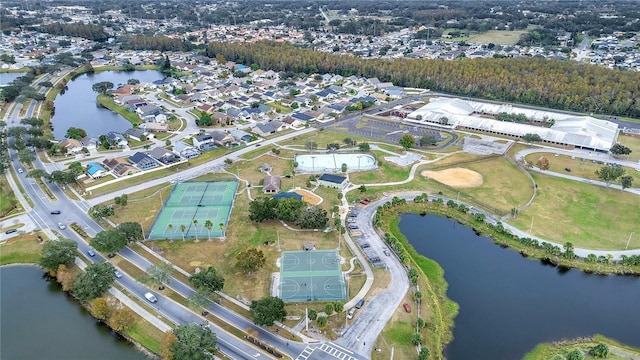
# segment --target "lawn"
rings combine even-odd
[[[521,35],[527,33],[527,31],[521,30],[508,31],[504,30],[490,30],[483,33],[476,34],[469,37],[465,39],[465,41],[486,44],[492,43],[498,45],[515,45],[519,40]]]
[[[637,138],[629,136],[620,135],[618,138],[618,142],[632,150],[632,153],[629,155],[628,160],[633,161],[640,161],[640,138]],[[621,159],[627,159],[627,156],[622,156]]]
[[[0,216],[3,217],[10,213],[14,210],[19,206],[18,202],[10,186],[2,178],[2,183],[0,187]],[[10,174],[6,176],[11,176]]]
[[[569,352],[575,349],[579,349],[583,351],[585,355],[584,360],[597,359],[588,354],[589,349],[595,346],[599,343],[603,343],[607,345],[609,349],[609,353],[607,359],[615,360],[634,359],[640,358],[640,349],[632,348],[618,343],[601,335],[596,335],[592,338],[587,338],[576,340],[565,340],[553,343],[544,343],[537,346],[530,352],[524,356],[523,360],[543,360],[552,359],[556,354],[560,354],[566,357]]]
[[[0,245],[0,265],[23,263],[38,263],[40,259],[40,255],[42,246],[37,239],[36,235],[30,234],[15,237]]]
[[[538,194],[530,207],[523,211],[514,219],[508,222],[526,231],[530,227],[533,219],[533,234],[560,243],[571,242],[577,247],[602,250],[620,250],[624,249],[630,234],[635,233],[640,233],[638,226],[640,217],[640,197],[622,191],[554,177],[543,174],[534,173],[533,176],[538,186]],[[640,241],[632,241],[629,248],[640,248]]]
[[[384,156],[390,156],[386,153],[374,152],[378,163],[378,169],[369,171],[350,173],[349,178],[352,184],[369,184],[387,182],[395,182],[405,180],[408,178],[411,166],[403,167],[395,165],[383,159]]]
[[[529,163],[535,164],[540,157],[543,156],[549,160],[549,171],[567,174],[593,180],[599,180],[594,171],[601,169],[604,165],[602,164],[594,163],[588,160],[583,162],[579,156],[572,160],[570,156],[562,155],[556,157],[553,153],[536,153],[527,155],[525,158]],[[640,172],[628,167],[624,167],[625,174],[633,177],[633,187],[640,187]],[[567,172],[564,168],[570,168],[572,172]],[[619,181],[615,182],[619,184]]]
[[[149,231],[157,214],[168,197],[173,187],[171,184],[161,184],[129,195],[127,206],[123,207],[119,205],[114,205],[115,214],[108,219],[117,224],[125,222],[135,221],[140,223],[144,231]],[[103,204],[106,205],[113,204],[113,200]]]

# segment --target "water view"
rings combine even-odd
[[[524,258],[517,252],[497,246],[488,238],[475,235],[472,229],[445,218],[433,215],[404,214],[401,218],[400,230],[419,253],[437,262],[444,270],[444,276],[449,285],[447,296],[460,305],[459,315],[455,318],[454,339],[445,352],[450,360],[478,359],[507,360],[519,359],[539,343],[592,335],[598,333],[635,347],[640,347],[640,338],[637,326],[640,322],[638,307],[640,296],[640,277],[604,276],[586,274],[578,270],[564,270],[543,264],[539,261]]]
[[[0,266],[0,344],[0,359],[67,359],[142,360],[148,358],[136,349],[133,345],[113,334],[106,326],[99,323],[83,308],[64,293],[58,284],[43,279],[43,271],[35,266]]]
[[[110,131],[123,132],[132,127],[129,122],[117,114],[98,105],[96,101],[97,94],[92,89],[93,84],[104,81],[112,82],[116,88],[121,84],[126,84],[129,79],[137,79],[141,82],[151,82],[162,79],[163,75],[156,71],[135,71],[131,72],[115,71],[107,71],[93,74],[83,74],[67,84],[68,90],[63,94],[58,96],[55,101],[55,114],[52,120],[54,128],[54,137],[59,140],[63,139],[69,127],[79,127],[85,129],[88,135],[96,138]]]
[[[0,86],[2,85],[6,85],[10,83],[14,80],[21,76],[25,75],[25,73],[0,73]]]

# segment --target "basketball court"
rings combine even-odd
[[[330,301],[345,300],[347,296],[346,283],[341,268],[340,259],[337,250],[313,250],[311,251],[284,251],[280,260],[281,268],[278,287],[280,297],[285,302],[322,301]]]

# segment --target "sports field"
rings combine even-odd
[[[286,302],[323,301],[345,300],[347,292],[346,285],[341,269],[340,260],[337,250],[314,250],[312,251],[289,251],[283,252],[280,262],[281,266],[279,289],[279,296]]]
[[[194,238],[223,237],[235,196],[238,185],[236,181],[217,181],[215,182],[189,182],[177,184],[172,191],[152,226],[148,239],[173,239]],[[209,230],[206,225],[208,220],[212,222]]]

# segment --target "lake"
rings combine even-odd
[[[120,338],[107,327],[96,320],[81,306],[65,293],[55,281],[48,281],[43,278],[43,270],[35,266],[19,265],[0,267],[0,329],[0,359],[68,359],[141,360],[149,358],[127,341]]]
[[[6,85],[10,83],[14,80],[21,76],[25,75],[27,73],[0,73],[0,85]]]
[[[522,257],[518,252],[495,245],[490,238],[477,236],[470,227],[463,226],[447,218],[432,215],[402,214],[399,227],[410,243],[419,253],[437,262],[444,270],[444,276],[449,285],[447,296],[461,306],[453,331],[454,339],[445,350],[448,360],[484,359],[499,360],[519,359],[539,343],[592,335],[598,333],[635,347],[640,347],[640,310],[640,277],[606,276],[587,274],[578,270],[564,270]]]
[[[130,123],[122,117],[115,113],[98,105],[96,100],[97,94],[92,89],[93,84],[104,81],[112,82],[115,90],[121,84],[126,84],[129,79],[137,79],[141,82],[151,82],[162,79],[163,75],[157,71],[135,71],[131,72],[115,71],[106,71],[93,74],[83,74],[67,84],[68,89],[64,94],[58,95],[55,101],[55,114],[51,121],[54,127],[54,137],[59,140],[64,139],[68,127],[76,127],[83,128],[89,136],[96,138],[110,131],[121,133],[132,127]]]

